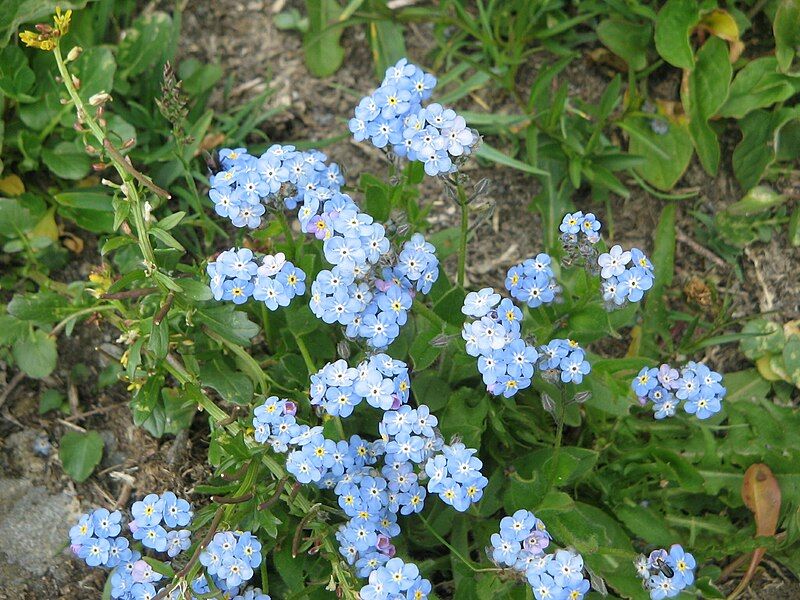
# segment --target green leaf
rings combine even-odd
[[[654,282],[645,302],[641,334],[640,355],[656,358],[661,354],[657,342],[659,338],[669,341],[669,324],[666,306],[664,299],[664,291],[671,286],[674,275],[676,240],[676,203],[670,203],[663,208],[654,237],[654,251],[652,257],[655,275]]]
[[[254,390],[252,381],[243,373],[235,371],[223,361],[214,361],[202,365],[200,371],[200,378],[203,384],[216,390],[224,400],[236,404],[247,404],[252,401]]]
[[[775,43],[775,55],[781,72],[788,72],[800,46],[800,0],[782,0],[779,5],[774,17],[773,28]]]
[[[102,458],[104,444],[103,439],[99,433],[92,431],[84,433],[69,431],[61,438],[59,451],[59,455],[65,472],[75,481],[79,483],[85,481],[91,474]]]
[[[187,299],[197,302],[201,302],[211,300],[213,296],[211,289],[206,283],[189,278],[185,278],[177,281],[185,295]]]
[[[708,124],[709,119],[715,114],[725,101],[728,94],[732,73],[727,44],[720,38],[712,37],[698,50],[696,67],[689,76],[688,85],[682,91],[682,100],[690,118],[689,128],[696,151],[705,170],[711,175],[715,175],[718,169],[720,160],[720,149],[716,134]]]
[[[249,345],[250,340],[258,334],[260,330],[259,326],[248,319],[244,312],[236,311],[232,305],[225,305],[199,309],[195,316],[195,321],[200,324],[204,324],[210,329],[227,340],[235,344],[244,346]]]
[[[186,215],[186,211],[178,211],[160,220],[157,224],[159,228],[167,232],[177,226]]]
[[[782,354],[786,372],[789,378],[795,385],[800,387],[800,336],[793,334],[787,341]]]
[[[630,116],[623,121],[623,128],[630,134],[629,153],[643,157],[644,162],[635,169],[648,183],[663,191],[670,191],[687,169],[693,153],[693,147],[687,123],[678,121],[668,121],[668,131],[663,135],[652,131],[650,120],[642,117]]]
[[[32,88],[35,82],[35,75],[32,69],[28,66],[28,62],[23,51],[15,45],[5,47],[0,54],[0,92],[17,101],[29,101],[35,99],[27,94]]]
[[[330,26],[336,22],[341,10],[337,0],[306,0],[306,5],[310,27],[303,37],[306,64],[312,74],[318,77],[325,77],[337,71],[341,65],[344,57],[344,50],[339,42],[342,32],[342,26],[338,25]]]
[[[162,388],[160,401],[156,402],[146,419],[141,424],[150,434],[156,437],[161,437],[166,434],[176,434],[190,426],[197,409],[196,394],[201,393],[196,386],[187,386],[187,389],[173,388]]]
[[[796,108],[785,108],[771,112],[763,110],[752,111],[739,123],[743,133],[743,138],[734,150],[732,158],[733,169],[737,179],[744,189],[749,189],[758,184],[769,166],[776,160],[776,149],[780,144],[780,129],[791,120],[797,118],[800,111]]]
[[[488,404],[489,400],[485,393],[478,392],[469,388],[460,388],[450,395],[448,402],[440,421],[440,427],[446,440],[453,436],[458,435],[468,447],[480,448],[480,439],[485,427],[485,421],[488,411]]]
[[[85,102],[93,95],[103,92],[111,92],[114,85],[114,77],[116,70],[116,64],[111,48],[98,46],[86,49],[75,62],[73,69],[82,82],[78,92],[80,96]]]
[[[777,354],[781,352],[786,341],[783,335],[783,328],[773,321],[769,321],[765,319],[753,319],[752,321],[748,321],[742,329],[742,333],[747,335],[740,343],[742,351],[746,357],[752,360],[756,360],[768,354]]]
[[[66,399],[65,395],[59,391],[54,389],[47,389],[41,396],[39,402],[39,407],[38,411],[40,415],[46,414],[47,412],[60,409],[64,406]]]
[[[11,238],[17,237],[18,233],[24,233],[33,227],[35,224],[31,217],[30,211],[16,198],[0,198],[0,235]]]
[[[399,22],[386,19],[370,22],[368,28],[377,79],[382,80],[387,69],[395,64],[398,60],[407,56],[402,27]]]
[[[148,341],[148,349],[157,359],[161,359],[165,358],[169,348],[169,327],[167,319],[163,319],[159,324],[153,324]]]
[[[81,179],[87,175],[91,166],[91,159],[84,150],[79,150],[73,143],[67,142],[60,142],[53,148],[43,148],[41,153],[42,159],[45,164],[55,175],[64,179],[77,180]]]
[[[170,50],[170,42],[174,25],[171,16],[161,11],[146,12],[134,21],[131,27],[126,29],[118,48],[118,57],[122,70],[121,74],[123,78],[134,77],[147,71],[155,66],[162,64],[166,59]]]
[[[55,369],[57,361],[56,341],[45,332],[36,328],[31,334],[20,338],[15,342],[12,348],[12,353],[20,369],[32,378],[42,378],[47,376]]]
[[[746,403],[756,403],[764,399],[770,391],[772,385],[759,375],[758,371],[754,369],[748,369],[744,370],[725,374],[722,383],[729,392],[725,399],[726,402],[733,403],[745,402]]]
[[[426,324],[419,328],[409,349],[409,355],[412,359],[413,365],[415,371],[422,371],[430,366],[439,356],[444,348],[435,346],[431,344],[432,340],[438,336],[441,332],[439,328],[429,325],[423,319],[418,322]]]
[[[619,18],[611,18],[603,20],[597,27],[596,32],[601,42],[612,52],[627,62],[630,68],[637,72],[643,69],[648,65],[647,52],[653,37],[653,28],[649,22],[641,23],[635,23]]]
[[[440,410],[447,404],[448,398],[451,392],[450,388],[446,381],[439,376],[436,372],[429,371],[416,375],[412,380],[412,391],[416,400],[420,404],[425,404],[434,412]]]
[[[51,324],[57,322],[60,318],[58,311],[67,307],[68,303],[62,296],[53,292],[41,291],[37,293],[19,294],[15,294],[11,301],[7,307],[8,314],[12,315],[18,319],[25,321],[31,321],[39,323]]]
[[[740,119],[755,109],[767,107],[790,98],[800,87],[800,83],[794,79],[777,72],[777,60],[772,55],[755,59],[746,64],[736,75],[731,85],[727,100],[718,112],[718,116]]]
[[[541,169],[532,166],[526,163],[509,156],[483,142],[478,147],[475,153],[477,157],[494,162],[498,164],[516,169],[535,175],[548,176],[547,172]]]
[[[44,20],[50,22],[57,6],[63,10],[84,8],[88,0],[69,1],[55,0],[4,0],[0,14],[0,49],[8,44],[9,39],[21,24],[40,22]]]
[[[694,65],[694,57],[690,41],[690,33],[700,20],[700,16],[697,3],[693,0],[668,0],[658,13],[655,26],[655,43],[657,51],[666,61],[674,66],[685,69],[692,69]]]
[[[152,226],[148,231],[148,233],[163,243],[168,247],[173,248],[181,252],[185,252],[185,248],[168,232],[156,226]]]

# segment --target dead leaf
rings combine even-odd
[[[777,480],[769,467],[765,464],[759,463],[750,466],[745,473],[741,492],[744,503],[754,514],[756,526],[756,536],[774,536],[776,532],[781,504],[781,491]],[[728,600],[733,600],[747,587],[766,551],[765,547],[760,547],[753,554],[748,568],[741,582],[728,598]]]

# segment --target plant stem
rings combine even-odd
[[[358,595],[354,590],[350,582],[350,573],[342,566],[338,551],[333,542],[329,536],[323,536],[323,546],[328,553],[331,566],[334,577],[343,594],[343,598],[350,600],[357,600]],[[289,478],[283,466],[271,454],[262,454],[261,461],[279,482],[284,481],[288,482]],[[228,414],[214,403],[210,398],[202,394],[199,400],[200,406],[218,423],[229,418]],[[297,493],[293,498],[292,502],[301,514],[308,514],[314,504],[302,493]],[[235,435],[241,431],[239,425],[234,421],[224,426],[230,434]],[[256,443],[246,438],[246,442],[254,446]]]
[[[458,558],[475,573],[479,570],[473,563],[461,554],[444,538],[433,528],[424,516],[420,513],[418,516],[427,529],[433,534],[436,539],[450,550],[452,554]]]
[[[468,200],[464,189],[461,184],[457,184],[456,189],[458,197],[458,202],[461,208],[461,215],[458,262],[457,281],[458,285],[463,288],[465,284],[466,264],[467,242],[469,223],[469,219]]]
[[[125,167],[120,163],[116,157],[110,155],[111,161],[126,187],[127,191],[126,196],[131,204],[131,210],[139,247],[148,269],[154,268],[156,263],[153,251],[146,228],[142,203],[133,178]],[[68,93],[76,108],[79,117],[89,128],[91,132],[101,146],[105,147],[107,139],[104,132],[98,123],[89,113],[86,106],[80,97],[73,83],[72,78],[63,59],[58,43],[54,49],[54,54],[58,69]]]
[[[301,335],[293,332],[293,336],[307,368],[309,375],[313,375],[318,371],[314,364],[313,360],[309,352],[307,347],[302,339]]]
[[[550,462],[552,466],[549,485],[548,488],[552,488],[556,483],[556,479],[558,475],[558,464],[562,442],[566,403],[566,388],[561,384],[561,396],[558,403],[557,416],[555,416],[557,428],[553,450]]]

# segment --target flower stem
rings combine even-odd
[[[469,216],[468,201],[463,185],[459,184],[456,187],[458,202],[461,208],[461,215],[458,262],[457,281],[458,285],[463,288],[465,284],[467,244],[469,222]]]
[[[473,571],[476,572],[480,570],[469,560],[460,553],[444,538],[434,529],[423,515],[419,514],[418,516],[427,529],[432,533],[437,540],[448,548],[452,554],[458,558]]]
[[[131,204],[131,212],[136,233],[137,240],[140,250],[148,268],[154,268],[156,263],[153,249],[146,228],[142,203],[134,179],[125,167],[119,162],[118,158],[109,153],[110,159],[126,187],[127,191],[126,196]],[[91,132],[101,146],[106,147],[107,140],[104,132],[98,123],[90,114],[75,87],[60,50],[60,45],[55,45],[54,54],[58,69],[66,89],[78,112],[78,116],[89,128]]]

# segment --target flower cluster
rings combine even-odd
[[[439,276],[439,264],[434,247],[417,233],[395,251],[383,225],[361,210],[350,196],[341,192],[344,180],[336,163],[328,164],[325,154],[317,151],[299,152],[292,146],[273,145],[259,158],[249,155],[244,148],[220,150],[222,169],[211,177],[210,195],[218,214],[230,218],[234,225],[257,228],[267,204],[277,210],[298,208],[297,214],[301,229],[322,242],[324,255],[333,268],[321,271],[312,283],[310,306],[313,313],[327,323],[338,323],[345,327],[348,337],[365,339],[370,346],[377,348],[388,346],[398,335],[417,292],[426,294]],[[250,250],[226,251],[207,268],[215,298],[243,303],[250,297],[263,301],[271,310],[287,305],[291,298],[305,292],[305,274],[279,255],[265,258],[261,266],[254,262]]]
[[[269,310],[275,310],[280,306],[287,306],[295,296],[304,294],[306,273],[286,260],[283,253],[263,256],[260,266],[248,248],[232,249],[219,254],[217,261],[207,264],[207,273],[210,278],[210,285],[214,299],[232,301],[236,304],[242,304],[250,298],[263,302]]]
[[[540,253],[534,258],[529,259],[518,265],[513,266],[507,273],[505,281],[505,286],[513,298],[521,302],[525,302],[530,308],[536,308],[544,304],[549,304],[558,300],[561,289],[554,276],[551,266],[552,258],[544,253]]]
[[[651,600],[660,600],[677,596],[683,590],[693,584],[696,562],[692,554],[685,552],[680,545],[675,544],[671,546],[669,551],[662,549],[655,550],[648,556],[640,555],[635,562],[637,574],[643,581],[644,586],[649,591]]]
[[[70,531],[71,551],[90,566],[110,568],[110,597],[116,600],[138,600],[154,597],[158,591],[157,586],[162,586],[164,577],[142,556],[149,551],[166,554],[169,560],[191,547],[190,530],[178,528],[189,526],[194,516],[189,502],[168,491],[160,495],[151,494],[132,504],[128,528],[132,534],[132,541],[122,535],[122,513],[101,508],[82,516],[79,521]],[[240,586],[252,576],[254,568],[261,564],[260,543],[249,532],[238,532],[234,535],[217,533],[200,558],[207,568],[207,572],[217,589],[227,593],[232,600],[271,600],[258,587],[240,591]],[[193,600],[212,592],[205,574],[201,573],[191,586]],[[170,600],[178,600],[185,597],[179,587],[174,587],[167,596]],[[218,556],[219,560],[209,560],[210,553]]]
[[[600,239],[600,234],[601,224],[592,213],[584,214],[581,210],[574,213],[569,213],[564,216],[559,227],[562,234],[561,237],[562,243],[566,246],[575,246],[580,245],[583,239],[590,244],[596,244]]]
[[[391,540],[401,532],[397,516],[422,512],[427,494],[435,494],[456,510],[463,511],[480,499],[488,481],[480,472],[483,463],[475,456],[476,451],[459,442],[446,445],[437,429],[438,421],[425,404],[414,408],[407,405],[410,389],[407,364],[383,354],[374,354],[352,368],[344,359],[328,364],[310,378],[311,403],[332,416],[348,417],[362,401],[383,412],[378,427],[381,439],[371,442],[355,435],[345,440],[335,441],[324,437],[322,427],[297,424],[295,403],[272,397],[255,409],[253,423],[256,441],[271,444],[276,451],[287,452],[286,469],[301,483],[333,491],[348,520],[340,526],[336,534],[340,552],[360,577],[370,578],[362,593],[362,598],[426,598],[431,584],[418,578],[417,568],[395,559],[395,548]],[[387,582],[385,574],[392,573],[392,581]]]
[[[639,302],[643,297],[645,292],[652,287],[655,277],[652,263],[641,250],[635,248],[625,252],[620,245],[615,245],[606,253],[598,254],[595,245],[600,239],[601,224],[593,213],[578,212],[565,214],[560,226],[561,238],[566,254],[562,261],[567,267],[580,261],[591,275],[599,274],[602,281],[602,293],[608,310],[619,308],[630,302]]]
[[[432,587],[429,581],[420,577],[418,568],[413,564],[404,562],[398,558],[392,558],[383,565],[376,568],[369,574],[368,583],[360,591],[359,596],[361,600],[423,600],[431,591]]]
[[[391,148],[395,154],[409,160],[422,162],[426,173],[432,176],[456,171],[459,160],[469,155],[479,138],[478,133],[467,127],[466,120],[452,110],[437,103],[431,103],[423,107],[422,102],[430,98],[437,82],[436,78],[402,59],[387,70],[381,86],[360,101],[355,110],[355,116],[349,122],[349,127],[356,141],[369,140],[377,148]]]
[[[199,556],[200,563],[205,567],[207,575],[211,576],[218,589],[225,591],[236,590],[250,579],[261,562],[261,543],[249,532],[232,531],[216,532],[212,540]]]
[[[504,517],[500,522],[500,532],[492,535],[490,539],[491,548],[487,550],[492,561],[502,568],[508,568],[525,577],[537,600],[567,599],[572,600],[581,600],[589,589],[590,584],[583,574],[583,557],[571,550],[558,550],[550,555],[545,553],[552,539],[543,522],[532,513],[526,510],[518,510],[511,516]]]
[[[477,292],[470,292],[465,299],[462,312],[468,316],[475,317],[475,321],[465,323],[462,329],[462,336],[466,343],[467,354],[478,358],[478,369],[490,394],[510,397],[529,386],[537,366],[548,379],[567,383],[581,383],[584,377],[591,369],[584,352],[577,343],[571,340],[555,339],[537,348],[521,338],[522,311],[509,299],[503,299],[491,288],[485,288]],[[536,264],[546,264],[541,257],[548,255],[540,255],[532,262]]]
[[[352,414],[354,408],[364,400],[371,406],[385,411],[395,410],[408,401],[410,389],[410,383],[407,366],[401,361],[395,360],[385,354],[377,354],[360,363],[356,368],[349,367],[346,361],[342,360],[327,364],[317,373],[311,376],[310,392],[312,405],[322,407],[328,414],[345,418]]]
[[[383,235],[383,226],[377,225],[380,229],[360,238],[339,237],[335,235],[324,242],[325,254],[328,261],[336,265],[330,270],[321,270],[311,287],[311,311],[328,324],[336,322],[344,326],[348,337],[365,339],[367,344],[375,348],[383,348],[391,344],[398,335],[400,327],[405,324],[416,292],[427,293],[439,275],[439,263],[433,246],[420,234],[416,234],[404,244],[394,267],[385,267],[377,273],[376,262],[389,251],[389,243]],[[358,220],[369,216],[351,209],[335,216],[333,227],[343,218]],[[343,216],[346,212],[351,216]]]
[[[728,391],[722,384],[722,375],[709,369],[706,365],[690,361],[679,371],[664,363],[658,368],[644,367],[632,381],[631,386],[643,406],[648,402],[653,402],[654,417],[658,420],[675,415],[678,405],[683,402],[684,411],[689,414],[694,414],[700,419],[706,419],[721,411],[721,401]]]
[[[645,292],[653,286],[654,278],[653,265],[643,252],[636,248],[629,251],[623,251],[620,245],[614,245],[608,253],[603,253],[598,257],[597,262],[601,270],[603,299],[610,304],[621,306],[628,302],[639,302],[643,297]]]

